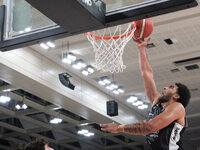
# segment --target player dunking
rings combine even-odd
[[[182,134],[186,125],[185,115],[185,108],[188,104],[190,99],[190,93],[187,87],[179,82],[164,88],[161,94],[157,91],[155,83],[153,76],[153,72],[149,62],[147,58],[145,46],[150,42],[150,38],[146,41],[141,41],[143,42],[136,41],[139,51],[140,68],[144,83],[146,94],[148,98],[152,103],[152,107],[148,117],[148,120],[146,121],[133,124],[119,125],[114,123],[106,124],[100,124],[102,131],[108,131],[114,133],[125,132],[125,133],[137,135],[146,134],[147,142],[150,150],[183,150],[181,140]]]

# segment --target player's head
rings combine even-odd
[[[177,101],[178,102],[179,102],[185,107],[189,104],[190,98],[191,97],[190,92],[187,86],[184,85],[180,83],[176,83],[174,84],[178,87],[177,92],[180,97]]]
[[[162,90],[162,94],[159,98],[159,102],[164,103],[170,101],[172,99],[178,102],[180,102],[185,108],[188,104],[190,99],[190,92],[188,88],[184,85],[180,83],[175,83],[175,85],[171,85],[167,87],[164,87],[163,92]]]
[[[29,143],[25,146],[24,150],[54,150],[48,146],[48,142],[46,140],[42,138],[39,138]]]

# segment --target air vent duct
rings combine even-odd
[[[199,66],[196,64],[187,66],[184,67],[188,70],[192,70],[199,69]]]
[[[177,66],[186,65],[194,63],[200,62],[200,57],[194,57],[192,58],[184,59],[182,60],[172,62]]]

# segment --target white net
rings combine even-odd
[[[130,23],[132,24],[126,25],[126,30],[122,32],[122,25],[118,25],[117,27],[107,28],[104,29],[100,31],[95,31],[90,33],[86,33],[88,39],[91,43],[93,47],[95,54],[95,65],[96,69],[101,71],[104,72],[118,73],[123,71],[126,67],[123,63],[122,54],[123,56],[124,49],[126,45],[132,37],[134,34],[135,28],[136,30],[134,23]]]

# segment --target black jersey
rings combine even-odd
[[[177,121],[174,121],[166,127],[157,132],[146,135],[147,139],[147,144],[149,145],[149,149],[152,150],[183,150],[182,146],[181,137],[183,132],[185,128],[186,127],[184,127],[176,122]],[[155,117],[164,111],[164,109],[160,103],[158,103],[153,106],[149,114],[148,119],[149,120],[153,119]]]

